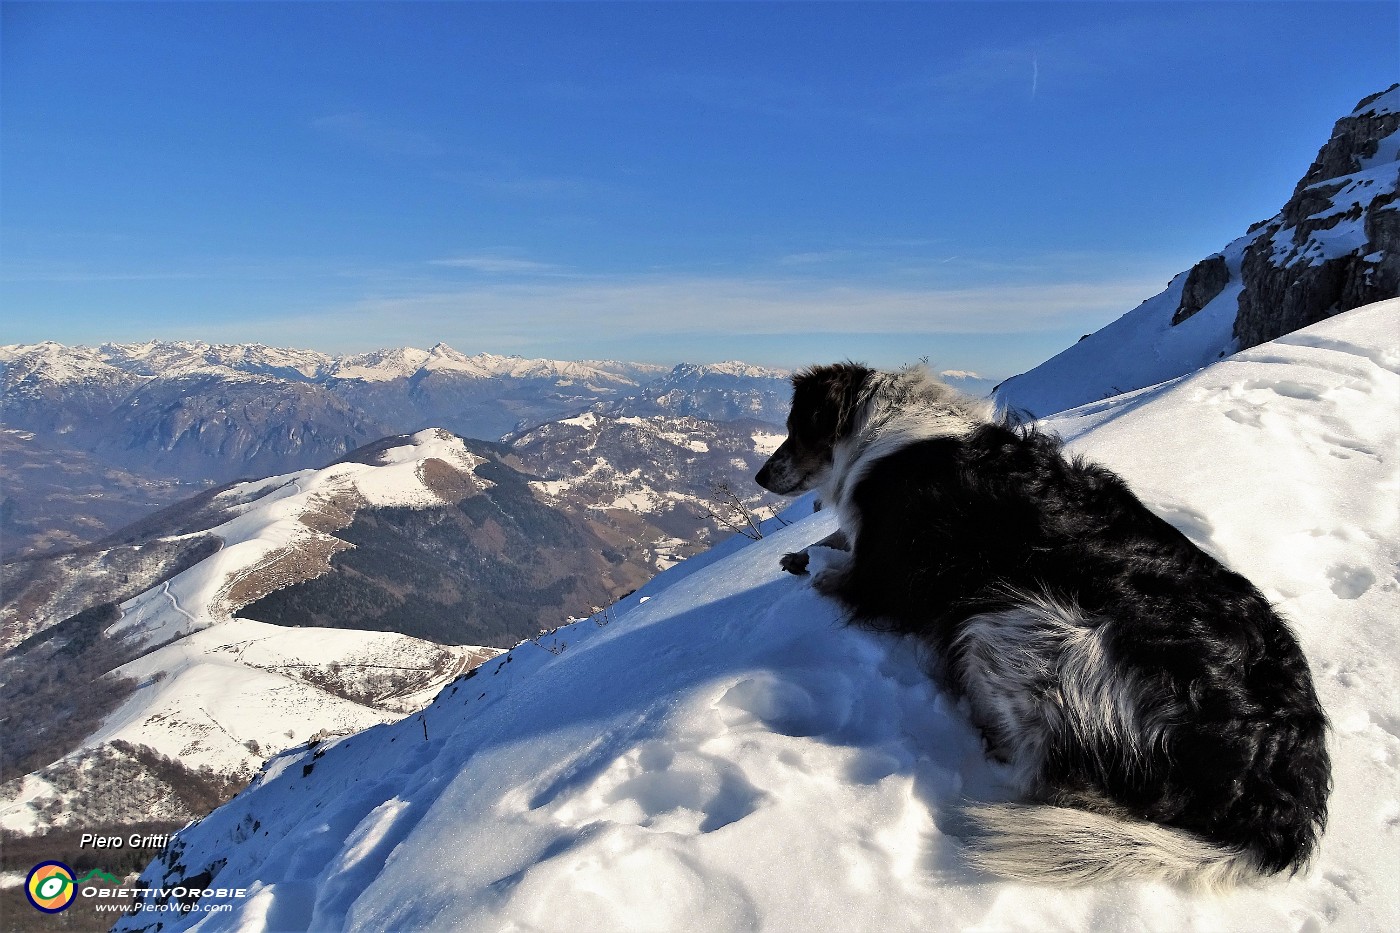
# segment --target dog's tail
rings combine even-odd
[[[1213,845],[1189,832],[1086,810],[1046,805],[998,804],[973,807],[966,811],[974,830],[969,849],[970,861],[988,872],[1016,880],[1063,885],[1078,885],[1130,879],[1157,880],[1203,890],[1223,889],[1258,880],[1262,875],[1257,862],[1248,852]]]

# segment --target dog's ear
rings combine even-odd
[[[832,368],[838,372],[831,387],[832,398],[837,402],[836,408],[837,414],[835,432],[837,438],[847,436],[855,431],[855,421],[866,384],[874,372],[867,367],[849,360]]]
[[[865,386],[874,371],[862,364],[849,361],[842,363],[812,367],[793,375],[793,416],[806,416],[811,419],[810,428],[830,443],[852,432]]]

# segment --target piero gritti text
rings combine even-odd
[[[171,834],[167,833],[147,834],[134,833],[124,837],[119,835],[102,835],[90,833],[84,833],[80,835],[79,848],[108,849],[162,849],[168,844]]]

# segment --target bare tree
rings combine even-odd
[[[722,527],[743,535],[753,540],[763,539],[762,529],[743,500],[734,490],[728,480],[717,480],[711,484],[711,491],[716,501],[716,507],[712,507],[703,502],[696,503],[700,517],[710,519]]]

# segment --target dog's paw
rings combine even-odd
[[[825,596],[834,597],[839,596],[845,583],[847,574],[845,566],[830,566],[818,571],[812,578],[812,586],[819,593]]]
[[[812,574],[812,585],[815,590],[825,596],[839,596],[845,587],[851,571],[852,563],[850,552],[831,548],[823,545],[817,545],[808,549],[810,559],[807,570]]]
[[[808,571],[809,556],[807,550],[787,553],[780,558],[780,565],[783,570],[794,575],[806,575]]]

